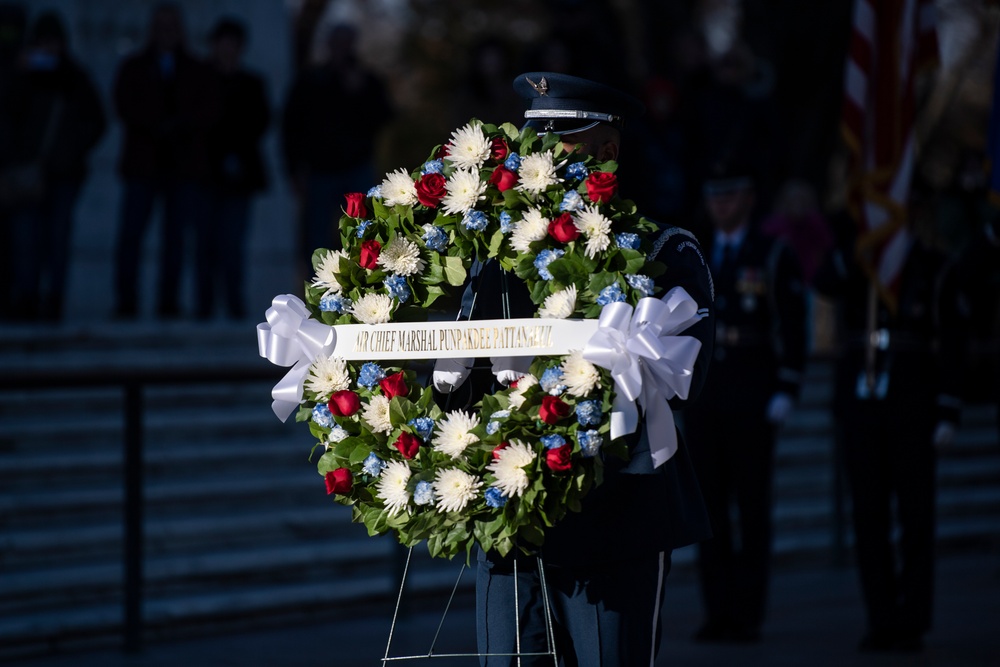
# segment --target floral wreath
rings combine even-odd
[[[657,225],[637,214],[635,204],[618,196],[616,164],[566,152],[559,136],[506,124],[498,127],[472,120],[434,150],[417,171],[395,170],[369,192],[346,194],[345,215],[339,220],[342,250],[317,249],[311,258],[316,276],[306,284],[304,318],[331,325],[420,320],[442,296],[455,296],[464,285],[473,259],[497,261],[525,282],[541,318],[597,318],[606,305],[622,301],[632,305],[660,290],[652,282],[667,267],[647,257]],[[610,372],[574,351],[564,357],[535,357],[527,374],[499,392],[484,396],[473,411],[443,411],[412,369],[370,361],[359,363],[321,353],[302,368],[296,420],[307,423],[321,451],[317,467],[335,501],[353,507],[353,521],[363,523],[371,536],[392,532],[407,547],[425,540],[431,556],[469,555],[474,544],[506,554],[516,546],[528,549],[542,545],[545,529],[581,507],[582,497],[602,479],[603,456],[628,456],[622,439],[611,439],[610,417],[615,387]]]

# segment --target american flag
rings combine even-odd
[[[859,227],[857,254],[880,296],[891,308],[895,308],[895,291],[911,240],[907,222],[907,204],[916,154],[915,136],[916,116],[915,82],[922,69],[937,62],[938,49],[935,26],[935,10],[932,0],[856,0],[850,46],[846,66],[842,132],[851,154],[850,209]]]

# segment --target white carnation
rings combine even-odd
[[[499,450],[496,458],[486,467],[496,476],[496,482],[492,484],[509,497],[519,496],[528,488],[529,480],[526,468],[536,459],[536,453],[530,446],[519,440],[512,439],[507,447]]]
[[[574,218],[575,227],[586,237],[585,253],[589,258],[593,258],[608,248],[610,240],[611,221],[601,213],[596,205],[590,205],[581,210]]]
[[[577,297],[577,289],[575,285],[571,285],[564,289],[547,296],[538,312],[540,317],[549,318],[565,319],[571,316],[575,310]]]
[[[600,374],[597,368],[583,357],[581,350],[572,350],[568,356],[564,358],[561,367],[563,374],[563,380],[569,393],[578,397],[586,396],[601,386],[600,379]]]
[[[448,468],[438,472],[433,483],[434,494],[437,508],[445,512],[458,512],[464,509],[466,505],[476,497],[478,490],[482,485],[482,481],[473,475],[456,468]]]
[[[554,164],[552,151],[547,151],[543,153],[534,153],[523,158],[518,171],[519,183],[516,187],[520,190],[534,194],[542,192],[549,186],[558,182],[556,175],[556,168]]]
[[[403,461],[389,461],[383,469],[376,486],[376,495],[383,500],[390,515],[395,515],[404,510],[410,502],[410,493],[407,488],[411,473],[409,466]]]
[[[425,268],[426,264],[420,256],[419,247],[410,239],[403,237],[396,237],[382,248],[377,261],[387,272],[408,276],[419,273]]]
[[[459,457],[469,445],[479,441],[478,437],[470,431],[480,424],[479,416],[457,410],[449,413],[436,426],[437,432],[432,441],[433,449],[455,458]]]
[[[404,169],[400,168],[393,172],[387,174],[381,185],[381,191],[384,202],[387,206],[394,206],[398,204],[412,206],[418,203],[418,199],[416,187],[412,178]]]
[[[392,426],[390,416],[390,399],[381,395],[377,395],[372,397],[362,412],[362,417],[373,432],[388,434],[392,432]]]
[[[355,301],[349,311],[356,319],[365,324],[376,324],[389,322],[391,317],[393,301],[391,297],[385,294],[371,293],[367,293]]]
[[[333,392],[349,389],[350,377],[347,370],[346,361],[342,358],[334,356],[321,356],[311,364],[305,383],[305,388],[315,393],[319,401],[328,402]]]
[[[524,214],[522,219],[516,222],[511,237],[511,247],[520,252],[530,252],[530,243],[546,238],[548,233],[549,221],[538,208],[529,208]]]
[[[341,292],[342,288],[337,279],[339,271],[340,258],[349,258],[349,256],[344,250],[328,251],[320,262],[316,270],[316,274],[313,280],[312,286],[326,289],[324,296]]]
[[[467,169],[478,169],[491,154],[491,143],[484,133],[479,125],[469,124],[453,132],[451,138],[446,159],[458,168]]]
[[[474,208],[478,200],[486,190],[487,184],[479,178],[478,172],[462,169],[458,169],[446,181],[446,194],[441,202],[442,211],[447,215],[462,214]]]

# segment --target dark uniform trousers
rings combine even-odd
[[[772,486],[776,428],[767,418],[768,403],[778,391],[797,397],[806,350],[804,297],[798,264],[785,245],[749,228],[735,256],[714,272],[717,335],[709,380],[698,402],[683,414],[683,428],[691,450],[712,525],[713,538],[698,545],[698,562],[707,631],[734,638],[756,636],[764,619],[772,540]]]
[[[606,460],[604,482],[585,496],[581,513],[572,513],[546,533],[545,544],[537,554],[501,557],[495,553],[479,553],[477,575],[477,629],[481,666],[490,667],[519,664],[514,654],[521,653],[520,665],[553,664],[551,655],[530,657],[526,654],[547,652],[546,625],[537,565],[540,556],[550,597],[557,654],[565,667],[650,667],[660,642],[660,607],[672,550],[710,537],[710,529],[690,455],[682,440],[676,455],[654,471],[649,454],[649,436],[642,425],[637,433],[627,436],[631,461]],[[655,280],[663,295],[670,287],[682,285],[703,310],[704,318],[685,333],[701,340],[703,349],[697,361],[689,401],[698,395],[706,374],[714,332],[710,275],[697,241],[688,232],[670,227],[657,238],[654,250],[669,269]],[[477,301],[483,309],[471,318],[532,316],[534,309],[518,281],[508,276],[509,311],[498,313],[500,280],[495,264],[486,264],[480,277]],[[522,631],[516,632],[514,558],[517,562],[516,588]],[[670,405],[676,410],[684,404],[675,399]]]

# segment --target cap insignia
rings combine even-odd
[[[540,96],[547,96],[548,90],[548,84],[546,78],[544,77],[541,78],[540,83],[536,83],[526,76],[525,78],[528,82],[533,88]]]

